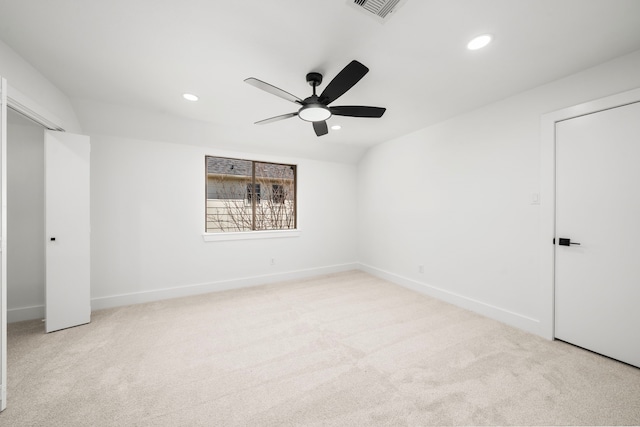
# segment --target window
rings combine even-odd
[[[247,185],[247,195],[246,199],[247,203],[251,204],[253,202],[254,196],[256,199],[256,203],[260,204],[261,198],[260,184],[254,184],[250,183],[248,184]]]
[[[296,228],[296,165],[290,165],[210,156],[206,156],[206,232],[211,233],[265,230],[287,230]]]
[[[273,203],[282,204],[286,203],[285,202],[285,192],[283,186],[279,184],[273,184],[272,187],[272,199]]]

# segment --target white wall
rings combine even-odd
[[[44,117],[54,122],[66,130],[72,132],[81,133],[81,127],[74,110],[67,96],[60,91],[56,86],[7,45],[0,40],[0,76],[6,78],[9,86],[8,96],[18,100]]]
[[[44,132],[43,128],[23,118],[16,113],[9,110],[7,148],[7,269],[8,321],[12,322],[40,317],[44,315],[44,191]]]
[[[542,114],[640,86],[640,51],[592,68],[370,149],[358,166],[358,238],[359,258],[366,270],[383,277],[541,335],[546,335],[550,302],[539,281],[539,205],[531,204],[532,194],[540,192],[540,122]],[[419,265],[424,265],[424,273],[419,273]]]
[[[251,155],[189,145],[91,134],[92,286],[92,309],[249,285],[356,268],[356,166],[292,158]],[[298,214],[301,236],[288,238],[211,242],[203,242],[205,198],[205,154],[298,164]]]

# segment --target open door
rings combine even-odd
[[[6,272],[7,260],[6,252],[7,208],[7,179],[6,157],[7,149],[7,81],[0,76],[0,198],[1,202],[0,219],[0,249],[1,253],[0,270],[0,412],[6,408],[7,390],[7,276]]]
[[[45,135],[45,255],[46,262],[45,295],[45,331],[50,332],[89,323],[91,311],[90,306],[90,142],[88,136],[46,130]]]

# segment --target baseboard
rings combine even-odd
[[[12,323],[29,320],[38,319],[44,319],[45,315],[45,305],[36,306],[7,309],[7,323]]]
[[[96,310],[143,303],[167,299],[183,297],[213,292],[237,289],[262,285],[290,280],[294,280],[359,269],[359,264],[355,263],[343,264],[272,274],[225,280],[213,282],[197,284],[125,294],[102,297],[92,299],[91,304],[92,311]]]
[[[540,321],[529,317],[458,294],[401,276],[387,271],[370,266],[366,264],[360,263],[359,269],[370,274],[415,291],[438,299],[493,319],[528,332],[545,337],[544,331],[540,330],[542,326]]]
[[[96,298],[92,299],[91,304],[92,310],[96,310],[201,294],[257,286],[289,280],[295,280],[358,269],[383,279],[415,291],[447,302],[534,334],[546,337],[545,333],[541,329],[540,321],[517,313],[420,282],[377,268],[361,263],[342,264],[287,272],[233,279],[154,290]],[[33,306],[6,310],[8,323],[45,318],[45,306]]]

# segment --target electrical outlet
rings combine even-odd
[[[276,263],[276,262],[275,258],[271,258],[271,265],[275,265]]]
[[[421,274],[425,273],[424,272],[424,264],[423,266],[422,264],[418,266],[418,272]]]

